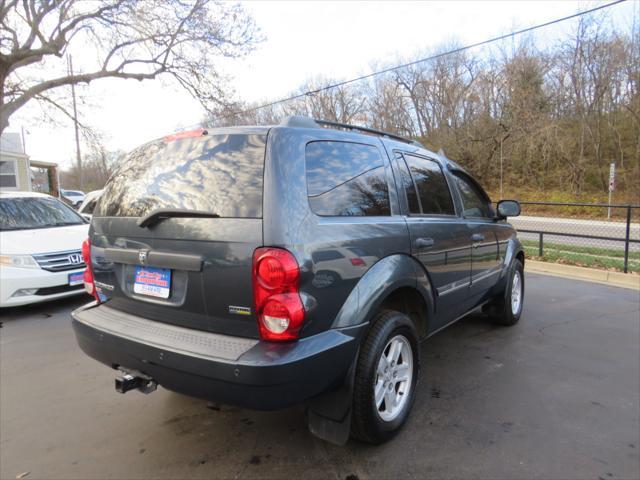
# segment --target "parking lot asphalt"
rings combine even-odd
[[[85,356],[77,347],[70,323],[70,311],[88,300],[82,298],[0,312],[0,478],[12,479],[29,472],[24,478],[318,478],[358,479],[375,478],[472,478],[513,479],[640,478],[640,294],[636,291],[529,273],[527,280],[524,313],[519,325],[509,328],[492,326],[479,314],[470,315],[426,341],[422,348],[422,368],[416,402],[404,430],[392,441],[377,448],[351,440],[345,447],[333,446],[313,437],[307,432],[303,407],[274,412],[254,412],[226,406],[217,406],[160,389],[148,397],[135,391],[122,396],[114,391],[114,372]]]

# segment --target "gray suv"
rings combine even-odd
[[[501,201],[495,210],[481,186],[460,166],[410,140],[374,130],[292,116],[277,126],[225,128],[185,132],[145,144],[126,156],[110,179],[95,209],[89,236],[82,247],[86,262],[85,285],[96,301],[73,312],[73,325],[79,345],[89,356],[119,371],[115,388],[122,393],[134,389],[149,393],[159,385],[191,396],[253,409],[277,409],[300,403],[307,405],[310,431],[323,439],[343,445],[350,435],[371,443],[381,443],[397,433],[406,420],[414,400],[420,367],[419,342],[480,306],[500,325],[514,325],[522,313],[524,287],[524,251],[506,217],[520,214],[517,201]]]

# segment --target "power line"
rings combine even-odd
[[[592,13],[596,11],[608,8],[626,1],[627,0],[617,0],[610,3],[598,6],[591,9],[529,27],[513,32],[488,39],[424,58],[371,73],[323,87],[318,89],[309,91],[271,102],[255,107],[232,113],[233,116],[244,114],[273,106],[308,96],[370,78],[386,73],[405,68],[421,63],[464,51],[532,31]]]

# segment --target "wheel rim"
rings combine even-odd
[[[413,374],[413,354],[411,345],[404,335],[397,335],[390,340],[382,351],[375,374],[374,389],[374,398],[376,410],[380,418],[384,421],[389,422],[397,418],[404,409],[409,399],[412,386]]]
[[[512,281],[511,302],[512,314],[517,315],[520,311],[522,300],[522,284],[520,272],[516,270]]]

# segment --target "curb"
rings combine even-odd
[[[619,272],[614,272],[603,270],[574,266],[531,260],[525,260],[525,268],[527,272],[537,273],[588,281],[605,284],[613,286],[632,289],[640,291],[640,276],[632,274],[626,274]]]

